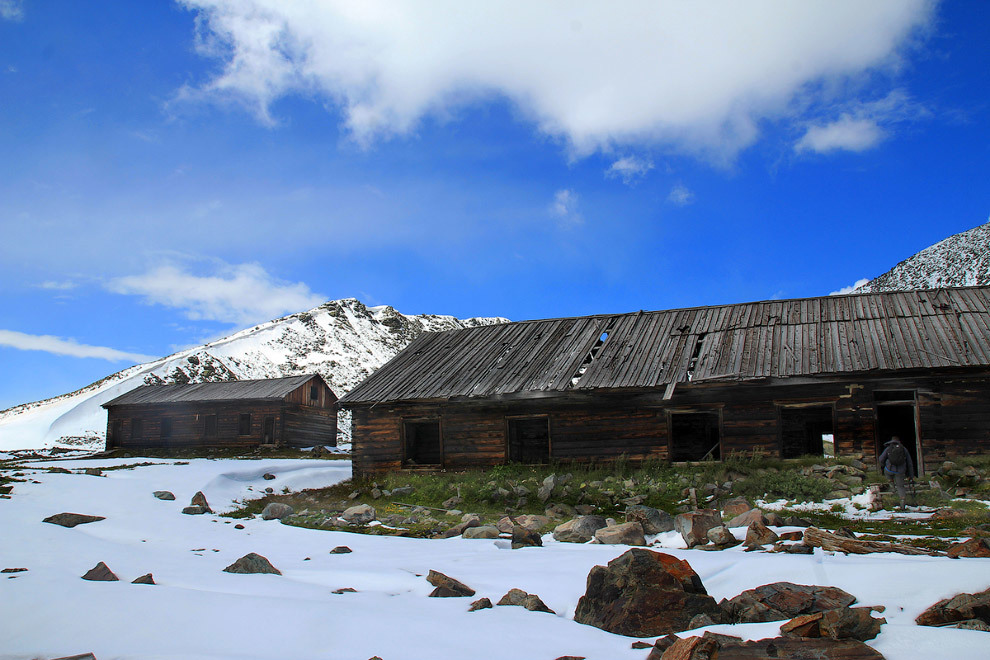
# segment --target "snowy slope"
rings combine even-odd
[[[889,271],[858,287],[854,292],[859,293],[965,286],[980,286],[990,284],[990,222],[951,236],[923,250],[899,263]]]
[[[309,373],[321,374],[337,395],[341,396],[396,354],[423,331],[438,331],[504,322],[501,318],[480,318],[460,320],[450,316],[426,315],[406,316],[387,306],[369,308],[354,298],[328,302],[307,312],[298,313],[244,330],[223,339],[177,353],[157,361],[129,368],[70,394],[19,406],[0,412],[0,450],[61,445],[96,447],[103,443],[106,425],[106,412],[100,405],[142,384],[198,382],[266,378]],[[344,441],[349,440],[349,421],[342,418],[340,426]]]

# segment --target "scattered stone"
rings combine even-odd
[[[642,526],[644,534],[653,535],[674,530],[674,517],[668,513],[654,508],[642,505],[634,505],[628,507],[625,512],[625,516],[626,522],[638,522]]]
[[[81,577],[82,579],[92,581],[119,581],[119,579],[108,567],[105,563],[101,561],[94,567]]]
[[[269,560],[265,557],[252,552],[240,558],[223,570],[225,572],[239,574],[272,574],[281,575],[281,572],[271,564]]]
[[[827,586],[801,585],[788,582],[776,582],[745,591],[731,599],[719,603],[732,623],[755,623],[791,619],[800,615],[847,607],[856,601],[855,597],[839,588]]]
[[[779,539],[778,535],[764,524],[757,521],[749,525],[744,544],[749,547],[758,546],[776,543]],[[797,533],[799,539],[802,533]]]
[[[489,525],[473,527],[464,530],[462,534],[462,538],[467,539],[494,539],[499,537],[500,532],[496,527]]]
[[[962,593],[947,599],[939,601],[920,614],[916,619],[916,624],[924,626],[938,626],[976,619],[981,620],[985,623],[990,624],[990,589],[981,592],[973,593]]]
[[[356,589],[349,587],[339,588],[332,591],[331,593],[336,595],[340,595],[346,593],[357,593]]]
[[[266,480],[272,480],[276,479],[276,475],[275,475],[271,473],[266,473],[264,474],[263,475],[263,479]]]
[[[596,531],[594,537],[597,542],[603,544],[616,544],[638,546],[646,546],[643,527],[639,522],[634,521],[607,527],[601,528]]]
[[[468,610],[470,612],[477,611],[482,609],[486,609],[493,608],[493,605],[489,598],[485,597],[472,602]]]
[[[192,505],[183,508],[181,512],[188,515],[201,515],[205,514],[209,512],[209,510],[197,505]]]
[[[512,529],[512,534],[511,549],[517,549],[527,547],[542,547],[542,540],[541,536],[538,532],[530,530],[520,525],[514,525]]]
[[[137,578],[132,581],[132,584],[141,584],[156,585],[152,573],[148,573]]]
[[[722,509],[723,515],[726,519],[731,519],[739,515],[748,511],[752,508],[748,501],[742,497],[737,497],[729,500],[725,503]]]
[[[974,558],[972,557],[985,558],[990,557],[990,539],[983,537],[981,538],[972,538],[966,541],[950,545],[946,553],[950,557],[956,558],[963,557]]]
[[[343,513],[341,517],[350,524],[365,524],[376,519],[376,512],[374,508],[367,504],[361,504],[347,508]]]
[[[711,528],[707,533],[707,538],[716,546],[723,548],[731,547],[740,543],[726,526],[722,525]]]
[[[606,527],[606,521],[604,517],[595,515],[584,515],[568,521],[557,526],[553,532],[553,538],[560,542],[585,543],[591,540],[599,529]]]
[[[106,517],[83,514],[71,513],[59,513],[44,519],[43,522],[59,525],[67,528],[71,528],[81,524],[85,524],[100,521]]]
[[[579,600],[574,618],[576,622],[594,626],[613,633],[641,637],[661,635],[686,629],[692,619],[699,614],[707,614],[715,621],[722,621],[722,612],[715,600],[708,596],[700,579],[688,563],[666,554],[636,548],[627,551],[604,566],[594,566],[588,575],[586,593]]]
[[[756,521],[763,525],[767,525],[767,518],[761,510],[753,508],[746,511],[724,524],[729,527],[748,527]]]
[[[174,494],[172,492],[163,490],[153,491],[153,496],[160,500],[172,501],[176,499]]]
[[[675,528],[685,541],[688,548],[708,543],[707,531],[722,524],[721,514],[717,510],[711,509],[704,509],[680,514],[675,517]]]
[[[213,511],[210,507],[206,499],[204,494],[199,490],[192,498],[190,504],[192,506],[198,506],[203,508],[206,513],[213,513]]]
[[[436,588],[430,595],[430,597],[463,597],[472,596],[476,593],[475,590],[457,580],[435,570],[430,570],[426,580]]]
[[[555,614],[555,612],[546,606],[540,598],[535,594],[530,594],[520,589],[514,588],[509,590],[496,604],[500,606],[521,606],[528,610]]]
[[[5,568],[0,570],[0,574],[4,574],[25,572],[29,570],[26,568]]]
[[[263,509],[261,516],[263,520],[280,520],[285,517],[294,513],[294,508],[287,504],[276,502],[271,502]]]

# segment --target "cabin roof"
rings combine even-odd
[[[119,405],[133,405],[251,400],[280,400],[312,379],[315,374],[307,374],[282,378],[166,385],[147,385],[138,387],[103,404],[104,408]]]
[[[725,380],[744,380],[914,369],[990,365],[990,287],[954,288],[817,297],[620,314],[528,321],[424,334],[340,400],[342,406],[394,401],[553,395],[570,391],[666,387],[673,383]]]

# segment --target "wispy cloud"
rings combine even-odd
[[[677,183],[671,190],[667,198],[668,202],[677,206],[686,206],[694,202],[695,198],[695,194],[682,183]]]
[[[198,52],[219,62],[218,74],[199,87],[183,87],[178,100],[231,102],[245,105],[264,123],[278,123],[271,110],[276,100],[292,93],[318,98],[342,116],[347,129],[360,144],[411,132],[428,115],[450,117],[451,110],[499,96],[509,100],[543,133],[561,138],[578,156],[623,145],[655,145],[729,159],[759,138],[761,122],[793,119],[795,101],[828,96],[823,89],[870,72],[895,73],[898,56],[933,19],[935,3],[925,0],[878,1],[867,4],[838,2],[754,3],[720,2],[697,9],[675,1],[633,0],[615,7],[607,3],[538,3],[516,0],[495,3],[395,2],[356,5],[342,0],[298,4],[261,0],[180,0],[199,17]]]
[[[209,262],[206,274],[192,272],[194,264],[169,261],[161,264],[142,274],[116,278],[107,283],[106,288],[114,293],[141,296],[146,304],[156,304],[180,310],[190,319],[219,321],[245,326],[314,307],[325,301],[326,297],[313,292],[306,284],[286,282],[270,275],[261,265],[254,263],[233,265],[218,261]]]
[[[561,189],[556,192],[550,208],[551,215],[557,217],[561,226],[565,227],[577,225],[583,223],[583,218],[578,211],[578,196],[572,189]]]
[[[606,178],[621,178],[625,184],[631,185],[645,176],[647,172],[654,168],[653,160],[640,158],[633,156],[626,156],[615,161],[611,165],[605,172]]]
[[[851,285],[843,287],[838,290],[830,292],[829,296],[830,295],[844,295],[853,293],[860,287],[870,282],[870,280],[866,278],[861,278]]]
[[[128,352],[106,347],[81,344],[72,338],[66,339],[49,335],[34,335],[8,330],[0,330],[0,345],[22,350],[40,351],[60,355],[82,358],[95,358],[115,362],[127,361],[135,363],[143,363],[157,359],[157,356],[146,355]]]
[[[23,20],[24,16],[23,3],[19,0],[0,0],[0,18],[11,21],[18,21]]]

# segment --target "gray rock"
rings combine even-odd
[[[263,520],[280,520],[285,517],[292,514],[294,511],[293,507],[287,504],[276,502],[272,502],[267,505],[262,512],[261,516]]]
[[[271,564],[269,560],[263,556],[252,552],[240,558],[230,565],[223,569],[224,572],[239,574],[272,574],[281,575],[281,572]]]
[[[499,537],[500,532],[496,527],[489,525],[473,527],[464,530],[461,535],[463,539],[494,539]]]
[[[78,525],[101,521],[106,517],[83,514],[71,513],[59,513],[44,519],[43,522],[59,525],[67,528],[71,528]]]
[[[82,579],[92,581],[119,581],[119,579],[108,567],[105,563],[101,561],[95,566],[82,576]]]
[[[642,525],[638,522],[634,521],[609,527],[605,527],[597,530],[594,537],[596,541],[602,544],[619,544],[635,546],[645,546],[646,544]]]
[[[376,519],[376,512],[374,508],[366,504],[360,504],[346,509],[341,516],[347,522],[353,524],[365,524]]]
[[[595,515],[585,515],[573,519],[559,525],[553,530],[553,538],[560,542],[586,543],[592,539],[598,530],[606,527],[606,521],[604,517]]]
[[[172,501],[176,499],[174,494],[169,491],[160,490],[158,491],[154,491],[153,496],[160,500]]]
[[[668,513],[654,508],[642,505],[634,505],[627,508],[625,514],[625,518],[627,522],[639,522],[643,528],[644,534],[653,535],[674,530],[674,517]]]

